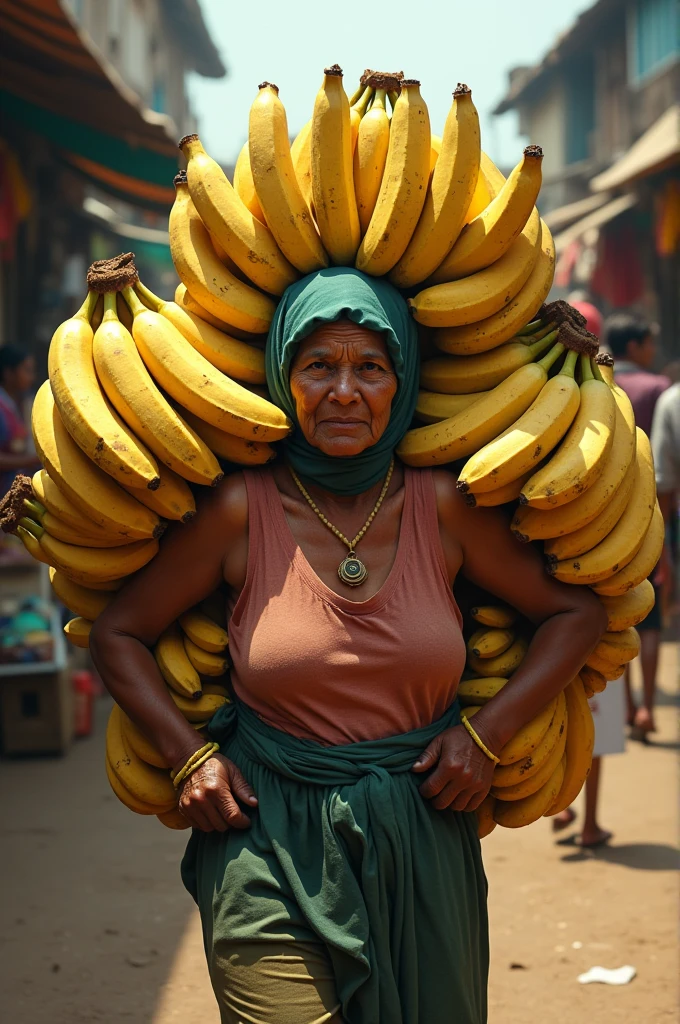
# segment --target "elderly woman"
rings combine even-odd
[[[449,472],[404,468],[393,451],[410,424],[417,392],[418,340],[405,301],[388,283],[339,267],[313,274],[287,289],[267,341],[267,377],[272,397],[296,424],[275,465],[231,475],[204,502],[194,522],[171,531],[160,553],[98,620],[91,637],[94,660],[115,699],[178,771],[203,743],[171,701],[150,650],[165,626],[224,582],[229,589],[233,700],[209,724],[220,750],[182,783],[179,808],[194,829],[183,864],[183,881],[199,905],[211,977],[223,1022],[264,1024],[482,1024],[486,1019],[488,952],[486,886],[474,812],[490,789],[495,753],[573,678],[605,628],[604,612],[591,592],[550,580],[536,551],[515,543],[501,512],[466,507]],[[514,606],[538,627],[525,660],[506,687],[474,717],[474,736],[461,726],[456,693],[465,658],[461,619],[451,588],[459,572]]]

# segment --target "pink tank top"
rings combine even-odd
[[[292,735],[332,746],[400,734],[429,724],[442,715],[454,699],[466,656],[460,614],[449,585],[438,527],[435,491],[431,471],[406,468],[404,505],[397,554],[389,576],[378,593],[361,603],[336,595],[315,573],[291,533],[275,481],[268,469],[244,471],[249,507],[249,549],[246,582],[233,608],[229,626],[232,681],[236,694],[268,723]]]

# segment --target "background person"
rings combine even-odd
[[[655,468],[658,499],[666,526],[666,543],[656,575],[664,596],[663,606],[667,608],[673,598],[675,577],[674,573],[673,542],[677,535],[678,498],[680,494],[680,383],[675,383],[659,397],[655,410],[651,438]]]
[[[7,345],[0,348],[0,493],[5,494],[9,489],[16,475],[21,472],[30,474],[40,467],[39,459],[31,449],[29,432],[23,416],[22,405],[27,396],[31,394],[35,381],[35,358],[16,346]]]

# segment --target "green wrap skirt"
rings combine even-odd
[[[182,880],[200,908],[208,963],[224,1023],[318,1024],[328,1021],[350,1024],[484,1024],[487,1018],[488,930],[486,887],[475,814],[435,810],[417,791],[424,778],[411,772],[413,761],[437,734],[460,721],[457,703],[433,725],[390,738],[329,747],[296,738],[266,724],[242,702],[225,705],[211,721],[210,734],[253,786],[259,801],[249,830],[192,834],[182,865]],[[285,1005],[295,990],[301,992],[299,1008]],[[272,1007],[262,984],[279,997]]]

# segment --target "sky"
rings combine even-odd
[[[542,142],[519,137],[515,113],[492,117],[490,112],[507,90],[507,72],[511,67],[538,63],[557,38],[593,0],[514,0],[388,0],[384,3],[295,0],[199,0],[205,21],[228,69],[227,77],[217,81],[191,74],[188,88],[203,143],[210,154],[223,164],[233,164],[247,136],[248,112],[262,79],[277,83],[287,114],[291,138],[310,117],[325,65],[340,64],[345,73],[345,89],[352,94],[365,67],[389,71],[402,69],[407,77],[421,80],[421,92],[428,105],[433,134],[440,134],[458,81],[469,84],[480,116],[483,149],[502,167],[515,165],[525,144]]]

